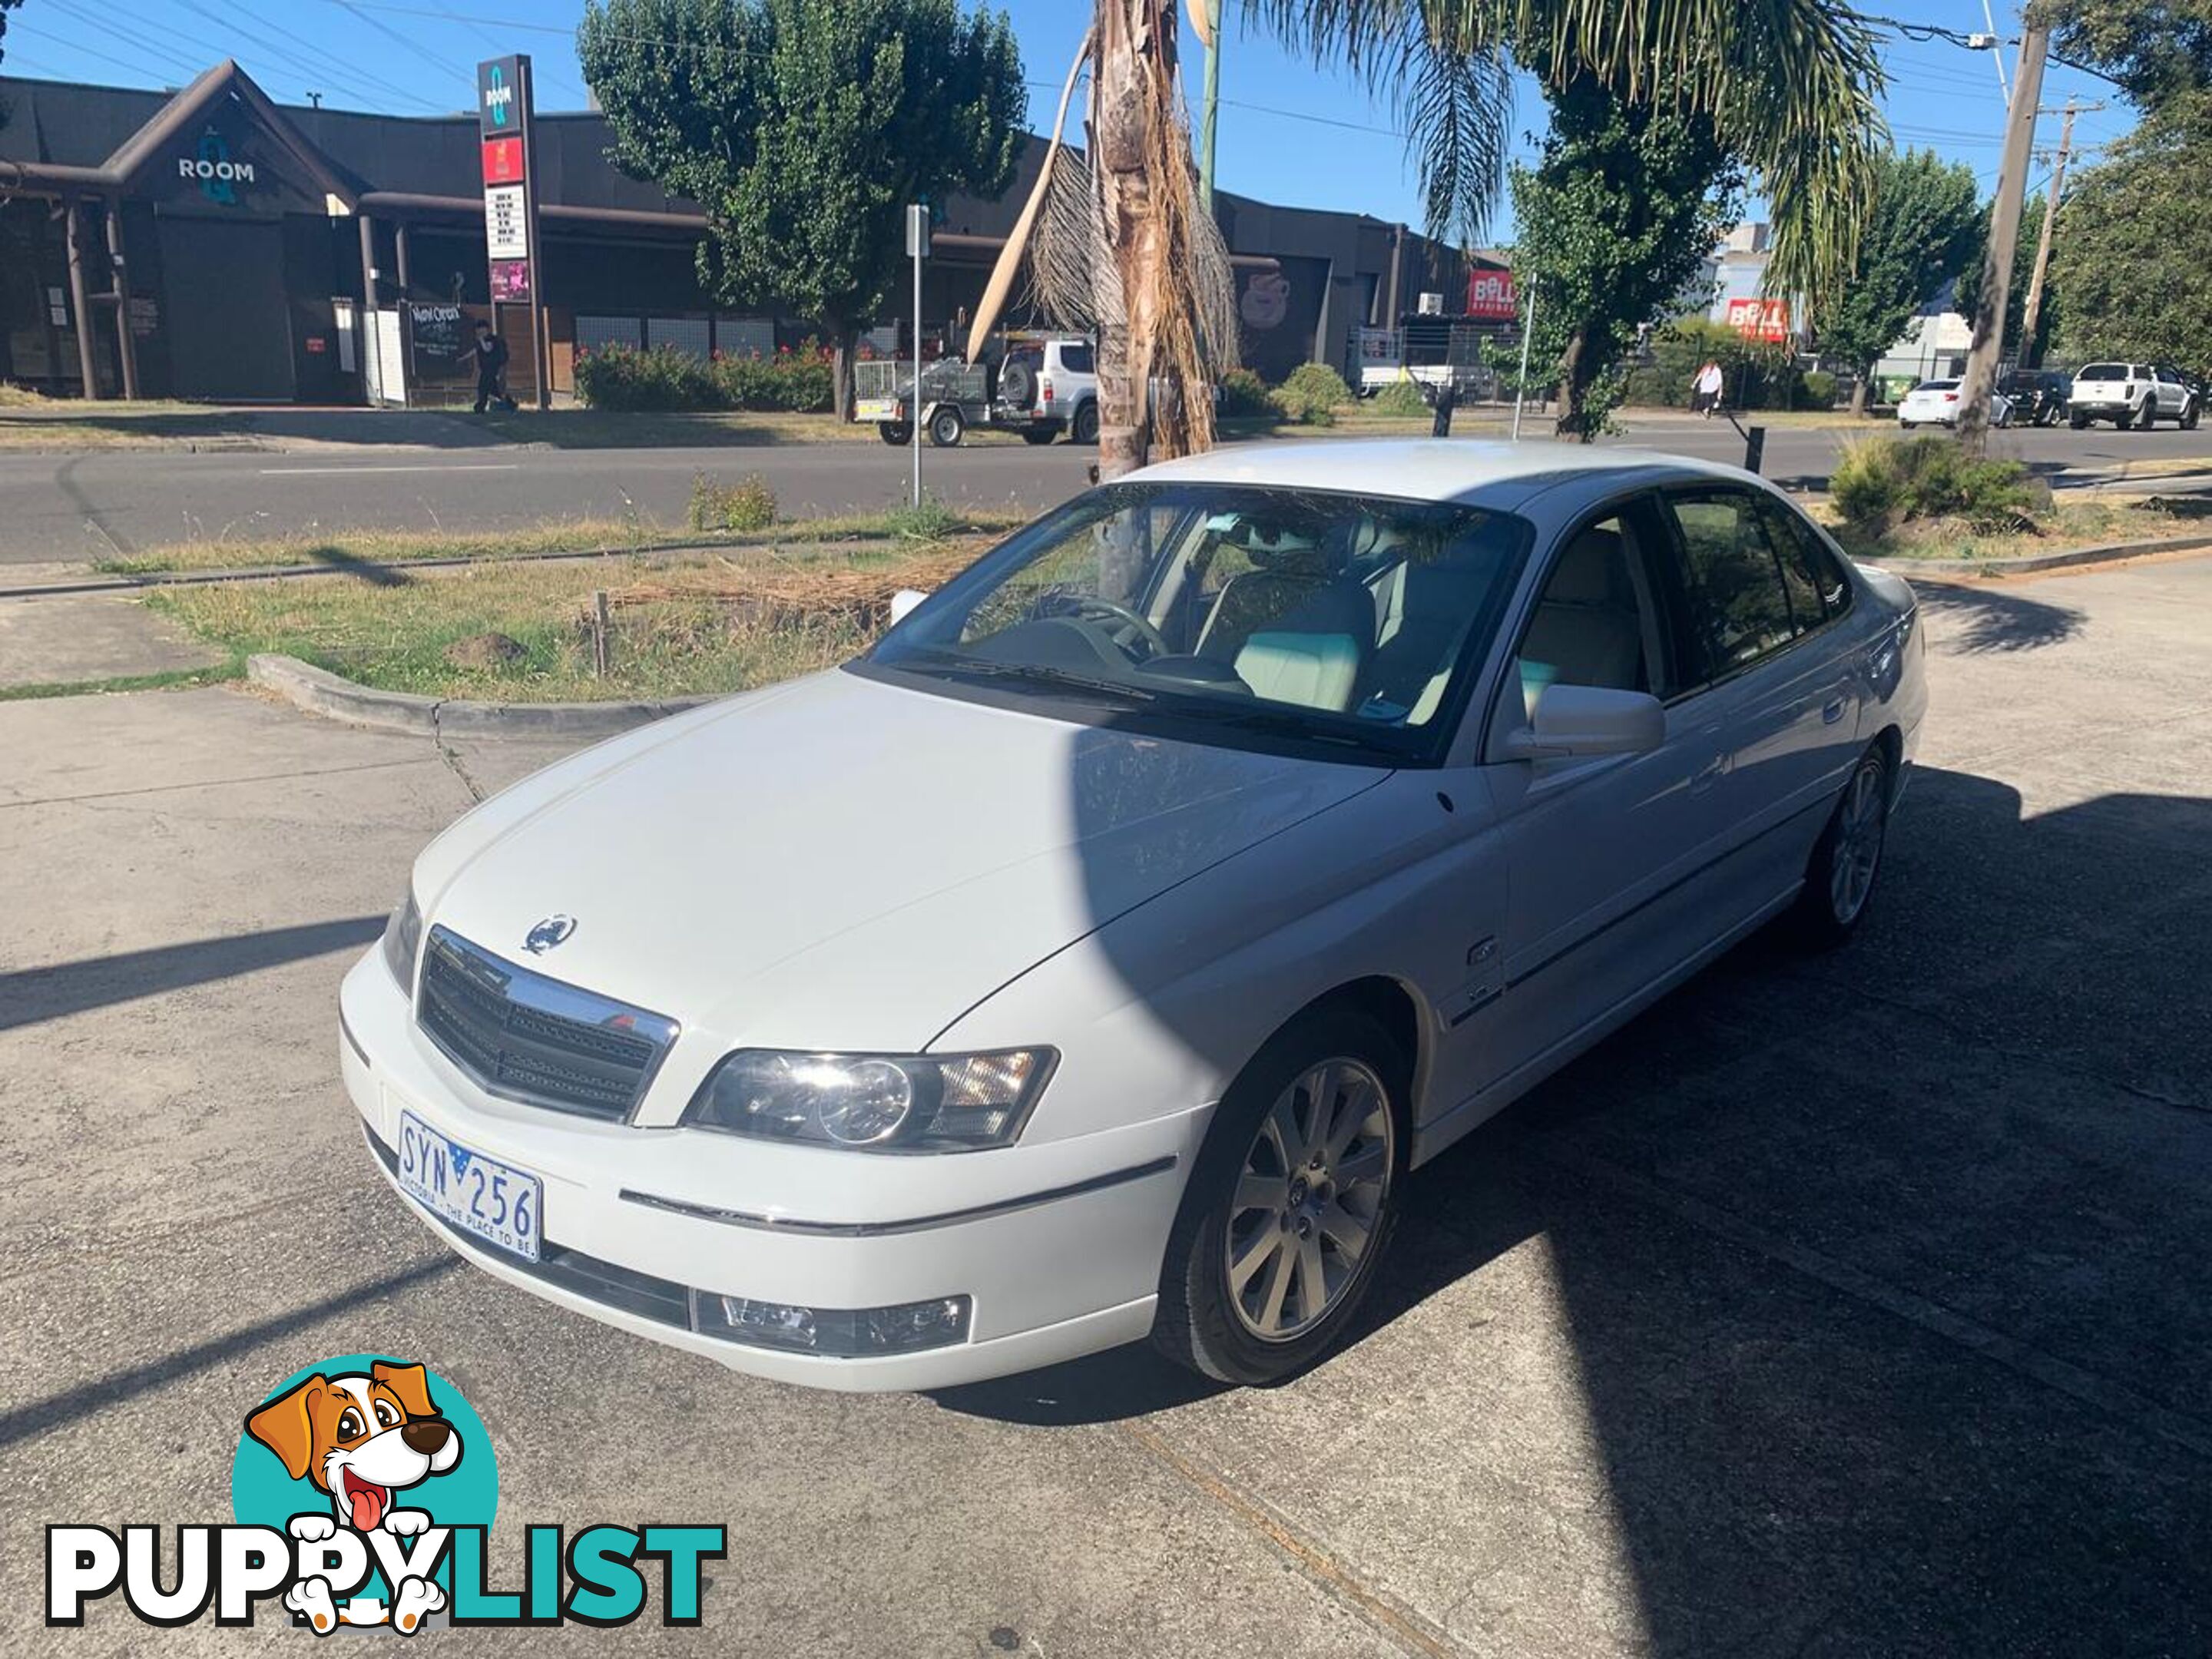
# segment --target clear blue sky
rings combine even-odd
[[[581,0],[27,0],[9,20],[3,72],[131,86],[177,86],[223,56],[235,57],[278,102],[300,102],[313,88],[331,106],[422,114],[469,107],[475,61],[502,52],[528,51],[537,62],[541,108],[580,107],[586,100],[572,46]],[[1223,187],[1277,202],[1360,211],[1419,224],[1421,204],[1388,112],[1340,73],[1319,69],[1231,21],[1223,61],[1218,178]],[[2004,117],[1990,53],[1890,38],[1888,115],[1899,143],[1933,149],[1974,167],[1986,191],[1995,182]],[[1031,85],[1031,125],[1048,123],[1090,8],[1080,0],[1008,0]],[[2043,102],[2056,106],[2071,92],[2109,107],[2077,121],[2076,141],[2092,146],[2126,131],[2133,114],[2104,83],[2052,64]],[[1865,0],[1865,10],[1966,31],[1985,28],[1980,0]],[[1540,99],[1527,86],[1516,112],[1516,131],[1524,151],[1545,119]],[[1997,4],[1998,32],[2017,34],[2016,7]],[[2040,144],[2055,148],[2059,122],[2047,117],[2038,131]],[[1494,239],[1510,238],[1510,214],[1501,203]],[[1199,84],[1196,51],[1187,67],[1194,103]],[[1224,0],[1233,20],[1240,0]]]

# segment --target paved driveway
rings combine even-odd
[[[457,1267],[371,1176],[335,1078],[332,993],[429,832],[545,752],[429,745],[315,723],[232,690],[0,706],[0,1098],[10,1193],[0,1216],[0,1649],[147,1652],[149,1633],[101,1606],[65,1644],[34,1624],[43,1522],[222,1520],[240,1413],[297,1364],[349,1350],[420,1356],[456,1379],[498,1438],[504,1521],[708,1520],[732,1527],[700,1631],[630,1632],[656,1650],[844,1655],[2203,1653],[2212,1635],[2212,1304],[2202,1289],[2212,1218],[2212,560],[2000,586],[1929,590],[1937,712],[1874,919],[1853,947],[1810,962],[1755,940],[1415,1178],[1388,1294],[1356,1346],[1299,1382],[1269,1392],[1209,1393],[1136,1351],[939,1397],[830,1398],[760,1383],[604,1330]],[[162,1651],[234,1651],[248,1638],[203,1626],[161,1638]],[[494,1577],[515,1577],[520,1539],[502,1530]]]

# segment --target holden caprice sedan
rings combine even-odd
[[[1265,1383],[1309,1364],[1341,1334],[1382,1267],[1406,1176],[1747,933],[1781,917],[1813,943],[1840,941],[1865,915],[1923,714],[1923,642],[1906,585],[1852,563],[1787,500],[1752,475],[1655,453],[1465,443],[1292,443],[1172,462],[1086,493],[1013,535],[937,593],[903,596],[881,641],[844,667],[701,708],[573,757],[482,805],[424,852],[386,934],[343,982],[341,1064],[374,1158],[411,1208],[479,1267],[572,1310],[767,1376],[848,1389],[930,1388],[1020,1370],[1146,1337],[1215,1379]]]

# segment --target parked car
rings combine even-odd
[[[2085,366],[2075,373],[2069,417],[2070,427],[2081,430],[2095,420],[2111,420],[2118,429],[2148,429],[2158,419],[2172,419],[2185,428],[2194,429],[2201,416],[2201,402],[2178,370],[2170,365],[2135,362],[2104,362]]]
[[[955,356],[923,363],[920,398],[916,398],[913,364],[889,358],[855,365],[854,420],[876,424],[884,442],[900,446],[911,442],[917,413],[933,447],[956,447],[969,428],[1017,430],[1031,444],[1048,444],[1065,430],[1078,443],[1095,443],[1099,424],[1094,346],[1089,339],[1073,337],[1014,342],[998,361],[971,363]]]
[[[1905,431],[1929,424],[1957,425],[1961,407],[1961,382],[1954,379],[1924,380],[1905,394],[1898,405],[1898,424]],[[2002,392],[1991,392],[1989,421],[1990,425],[2002,428],[2011,424],[2014,404]]]
[[[2039,427],[2054,426],[2067,416],[2071,392],[2071,377],[2060,371],[2032,369],[2013,371],[2001,379],[1998,389],[2013,405],[2014,419]]]
[[[1865,915],[1923,720],[1923,642],[1907,585],[1853,563],[1783,494],[1739,470],[1627,449],[1412,443],[1291,444],[1168,462],[1079,496],[1015,534],[934,594],[902,596],[896,625],[851,664],[679,714],[565,760],[476,808],[422,854],[386,933],[343,981],[339,1061],[372,1153],[410,1208],[478,1267],[567,1308],[762,1375],[839,1389],[924,1389],[1027,1369],[1145,1337],[1213,1378],[1258,1384],[1293,1374],[1337,1340],[1376,1279],[1408,1174],[1753,931],[1779,917],[1819,944],[1844,939]]]

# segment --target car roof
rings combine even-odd
[[[1143,468],[1128,477],[1149,483],[1201,482],[1304,489],[1442,501],[1480,500],[1480,504],[1506,508],[1565,483],[1581,482],[1598,486],[1685,477],[1755,482],[1754,476],[1732,466],[1648,449],[1534,440],[1522,442],[1402,439],[1327,440],[1280,439],[1231,446]]]

